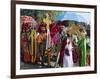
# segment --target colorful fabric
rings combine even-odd
[[[85,66],[86,64],[86,60],[87,52],[86,43],[86,39],[84,38],[78,41],[78,50],[79,62],[80,67],[81,66]]]
[[[73,67],[74,66],[73,63],[73,57],[72,53],[73,55],[72,49],[73,49],[71,40],[68,38],[67,38],[66,42],[67,40],[67,44],[65,46],[65,50],[66,50],[68,51],[64,51],[63,63],[63,67]]]

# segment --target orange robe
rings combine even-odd
[[[42,34],[41,32],[37,37],[36,42],[37,40],[37,58],[40,60],[41,55],[43,58],[46,48],[46,42],[47,34],[45,33]]]
[[[21,39],[21,47],[22,59],[24,62],[30,62],[31,58],[30,51],[29,53],[29,49],[28,45],[29,47],[28,43],[29,45],[26,35],[23,35]]]

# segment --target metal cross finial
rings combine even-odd
[[[80,28],[82,28],[80,26],[76,26],[74,23],[70,23],[70,25],[68,29],[71,34],[78,34],[76,35],[81,36]]]
[[[49,14],[47,13],[45,14],[46,16],[47,17],[43,19],[43,22],[47,24],[47,27],[45,28],[49,29],[49,25],[51,24],[51,20],[49,18]]]

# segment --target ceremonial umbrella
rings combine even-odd
[[[35,19],[30,16],[21,16],[21,21],[20,21],[22,26],[22,30],[23,28],[26,32],[30,27],[35,27],[37,24],[38,23],[34,20]]]
[[[30,16],[21,16],[21,23],[31,23],[33,18]]]
[[[31,62],[34,63],[35,61],[36,55],[36,46],[35,48],[36,42],[33,41],[36,41],[36,31],[31,29],[34,29],[37,24],[38,23],[34,20],[35,19],[30,16],[21,16],[21,20],[20,23],[21,21],[22,31],[23,29],[27,38],[26,39],[28,40],[27,33],[27,32],[31,30],[31,36],[30,34],[31,38],[31,44],[27,43],[29,44],[27,45],[29,49],[29,47],[32,48],[28,50],[31,50],[31,54],[32,58],[31,56]],[[35,51],[35,52],[33,51],[34,49]],[[28,42],[28,41],[27,41],[27,42]]]

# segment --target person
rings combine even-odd
[[[31,57],[29,49],[29,43],[28,38],[27,31],[26,27],[30,26],[26,23],[24,24],[22,24],[22,28],[21,37],[21,52],[22,60],[27,63],[28,62],[32,61],[31,60]]]
[[[43,65],[44,61],[43,62],[44,58],[43,60],[45,54],[46,46],[47,35],[46,30],[46,24],[43,23],[39,26],[40,30],[40,31],[36,39],[37,43],[37,60],[36,60],[38,64]]]
[[[63,63],[63,67],[73,67],[73,57],[72,53],[73,53],[72,41],[71,34],[67,32],[67,38],[65,42],[66,42],[65,46],[64,51]]]
[[[73,34],[72,37],[72,41],[73,45],[72,43],[73,47],[73,58],[74,66],[77,66],[78,55],[77,52],[77,45],[78,39],[76,34]]]
[[[60,55],[59,60],[59,64],[62,68],[63,66],[63,61],[64,53],[66,42],[67,35],[65,29],[68,30],[65,28],[65,24],[64,26],[61,22],[59,25],[60,29],[59,33],[60,41],[59,43],[60,47],[60,52],[59,56]]]
[[[79,62],[79,66],[86,66],[87,54],[86,39],[86,33],[85,29],[81,29],[80,32],[81,30],[81,35],[78,42],[78,54]]]
[[[29,43],[27,38],[26,33],[22,33],[21,36],[21,52],[22,60],[26,63],[31,61],[31,57],[29,49],[28,45],[29,47]]]
[[[72,55],[73,51],[72,38],[72,36],[70,32],[69,33],[68,28],[66,32],[67,36],[63,41],[62,39],[62,41],[60,53],[60,59],[61,67],[73,67],[73,53]]]

